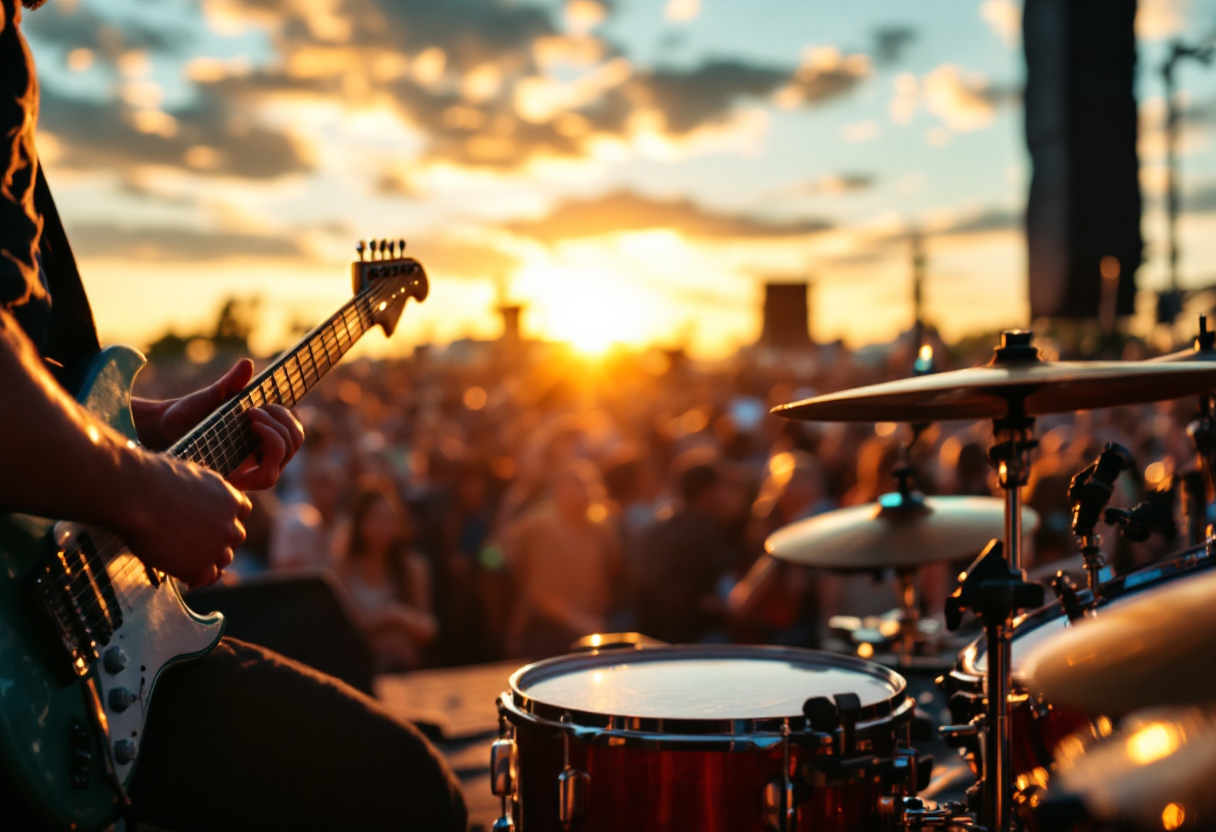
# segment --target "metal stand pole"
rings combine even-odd
[[[1010,637],[1012,612],[999,620],[985,622],[988,661],[987,692],[987,730],[985,740],[985,825],[993,832],[1009,832],[1012,797],[1010,680],[1012,675]],[[1022,553],[1021,490],[1029,477],[1029,453],[1038,443],[1031,437],[1034,421],[1025,415],[1022,399],[1010,399],[1007,417],[993,421],[997,443],[990,452],[990,462],[996,466],[1001,488],[1005,491],[1005,553],[1011,571],[1022,572]]]
[[[920,603],[915,571],[899,570],[896,575],[896,585],[901,616],[900,647],[899,663],[902,668],[911,668],[912,660],[919,634]]]

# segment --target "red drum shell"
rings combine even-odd
[[[783,752],[779,726],[787,721],[794,733],[808,730],[798,710],[779,718],[740,713],[741,719],[691,719],[684,712],[673,718],[650,718],[560,708],[528,697],[529,674],[605,664],[713,659],[771,662],[857,674],[860,689],[879,679],[890,686],[889,694],[878,701],[865,701],[857,732],[859,755],[892,756],[897,738],[905,740],[913,709],[903,678],[879,665],[816,651],[760,647],[673,646],[558,657],[523,669],[512,677],[512,692],[503,695],[503,712],[514,728],[517,755],[514,818],[518,832],[565,832],[558,811],[558,782],[567,753],[569,766],[590,775],[586,812],[570,829],[579,832],[677,832],[764,832],[763,795],[766,784],[781,777]],[[886,828],[878,810],[883,787],[871,777],[845,784],[798,788],[796,829],[807,832],[862,832]],[[832,749],[790,742],[790,770],[794,781],[805,762]],[[816,689],[809,684],[805,698],[854,691]]]

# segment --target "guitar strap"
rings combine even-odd
[[[38,169],[34,198],[36,209],[44,220],[39,248],[40,261],[52,302],[52,309],[46,338],[42,353],[56,376],[63,384],[77,366],[100,349],[93,313],[79,274],[78,268],[41,165]]]

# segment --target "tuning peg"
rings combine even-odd
[[[387,240],[381,239],[380,242],[380,250],[381,260],[385,259],[385,255],[388,245]]]
[[[400,252],[400,256],[404,256],[406,249],[407,244],[405,239],[399,239]]]
[[[366,246],[364,241],[360,240],[356,247],[356,251],[358,255],[360,263],[364,261]]]
[[[368,257],[369,260],[375,260],[378,247],[378,241],[373,238],[370,241]]]

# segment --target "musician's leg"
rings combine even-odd
[[[225,638],[209,657],[166,670],[155,691],[132,792],[137,815],[142,821],[175,830],[277,829],[364,830],[388,829],[465,832],[467,815],[457,780],[437,753],[415,729],[393,718],[371,699],[344,684],[255,645]]]

